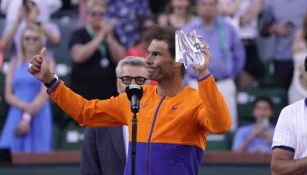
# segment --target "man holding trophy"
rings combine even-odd
[[[147,64],[148,78],[158,82],[158,86],[144,86],[143,96],[140,100],[140,110],[138,114],[138,124],[136,164],[136,174],[149,175],[149,174],[170,175],[184,174],[197,175],[201,162],[206,143],[206,138],[209,132],[217,134],[221,134],[229,130],[231,125],[231,118],[226,104],[215,83],[215,81],[209,70],[211,55],[206,44],[194,34],[191,36],[185,34],[181,35],[177,33],[177,39],[186,41],[180,44],[186,44],[188,47],[187,53],[183,50],[177,51],[179,58],[180,52],[185,56],[181,58],[176,59],[182,62],[175,62],[175,31],[169,28],[156,27],[152,31],[152,40],[148,48],[149,54],[145,59]],[[131,151],[131,124],[132,114],[130,110],[130,103],[125,93],[107,100],[93,100],[89,101],[76,94],[63,84],[65,83],[57,79],[52,72],[44,51],[43,49],[41,54],[33,57],[29,66],[29,72],[38,79],[48,86],[48,92],[52,100],[63,109],[66,113],[77,121],[82,126],[105,126],[128,125],[130,135],[129,156]],[[185,86],[183,82],[184,72],[184,67],[182,61],[187,65],[191,65],[197,74],[198,80],[199,91]],[[125,169],[125,175],[130,175],[131,171],[131,157],[129,157]],[[177,41],[177,49],[181,49],[180,48]],[[196,64],[199,61],[204,64]],[[186,37],[184,40],[180,37]]]

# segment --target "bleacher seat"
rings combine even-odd
[[[211,134],[208,135],[206,145],[206,151],[221,150],[230,150],[232,141],[232,135],[234,135],[230,132],[226,133],[221,135]]]
[[[282,108],[286,106],[288,104],[287,95],[287,91],[281,88],[273,87],[269,88],[249,88],[239,89],[237,95],[238,110],[239,124],[241,123],[239,122],[248,122],[253,120],[252,116],[251,118],[252,112],[252,105],[255,99],[260,96],[265,96],[269,97],[272,101],[274,106],[273,110],[273,114],[272,121],[275,122],[277,121],[279,114]]]

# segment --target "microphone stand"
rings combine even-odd
[[[132,123],[132,134],[131,153],[131,175],[135,175],[136,173],[136,151],[137,133],[137,115],[135,115],[139,112],[140,106],[140,102],[139,102],[143,94],[143,90],[141,86],[137,85],[130,85],[126,87],[126,90],[127,96],[130,101],[130,107],[132,114],[133,112]]]
[[[133,113],[132,126],[132,147],[131,154],[132,162],[131,167],[132,165],[131,170],[131,175],[135,175],[136,173],[136,146],[137,130],[137,116],[135,112]]]

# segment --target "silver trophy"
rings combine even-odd
[[[188,34],[181,30],[177,30],[175,34],[176,55],[175,56],[176,62],[179,62],[184,64],[185,68],[192,64],[202,65],[205,63],[204,54],[202,50],[204,49],[204,45],[203,44],[200,40],[200,38],[194,38],[189,34]]]

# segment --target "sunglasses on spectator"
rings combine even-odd
[[[127,76],[123,76],[121,77],[117,77],[126,85],[130,85],[133,79],[134,79],[136,84],[138,85],[142,85],[146,82],[147,78],[139,76],[135,77]]]
[[[39,39],[39,37],[36,37],[24,36],[23,39],[28,42],[29,41],[37,42]]]
[[[93,17],[103,17],[107,14],[104,12],[98,12],[92,11],[94,12],[90,12],[90,15]]]

